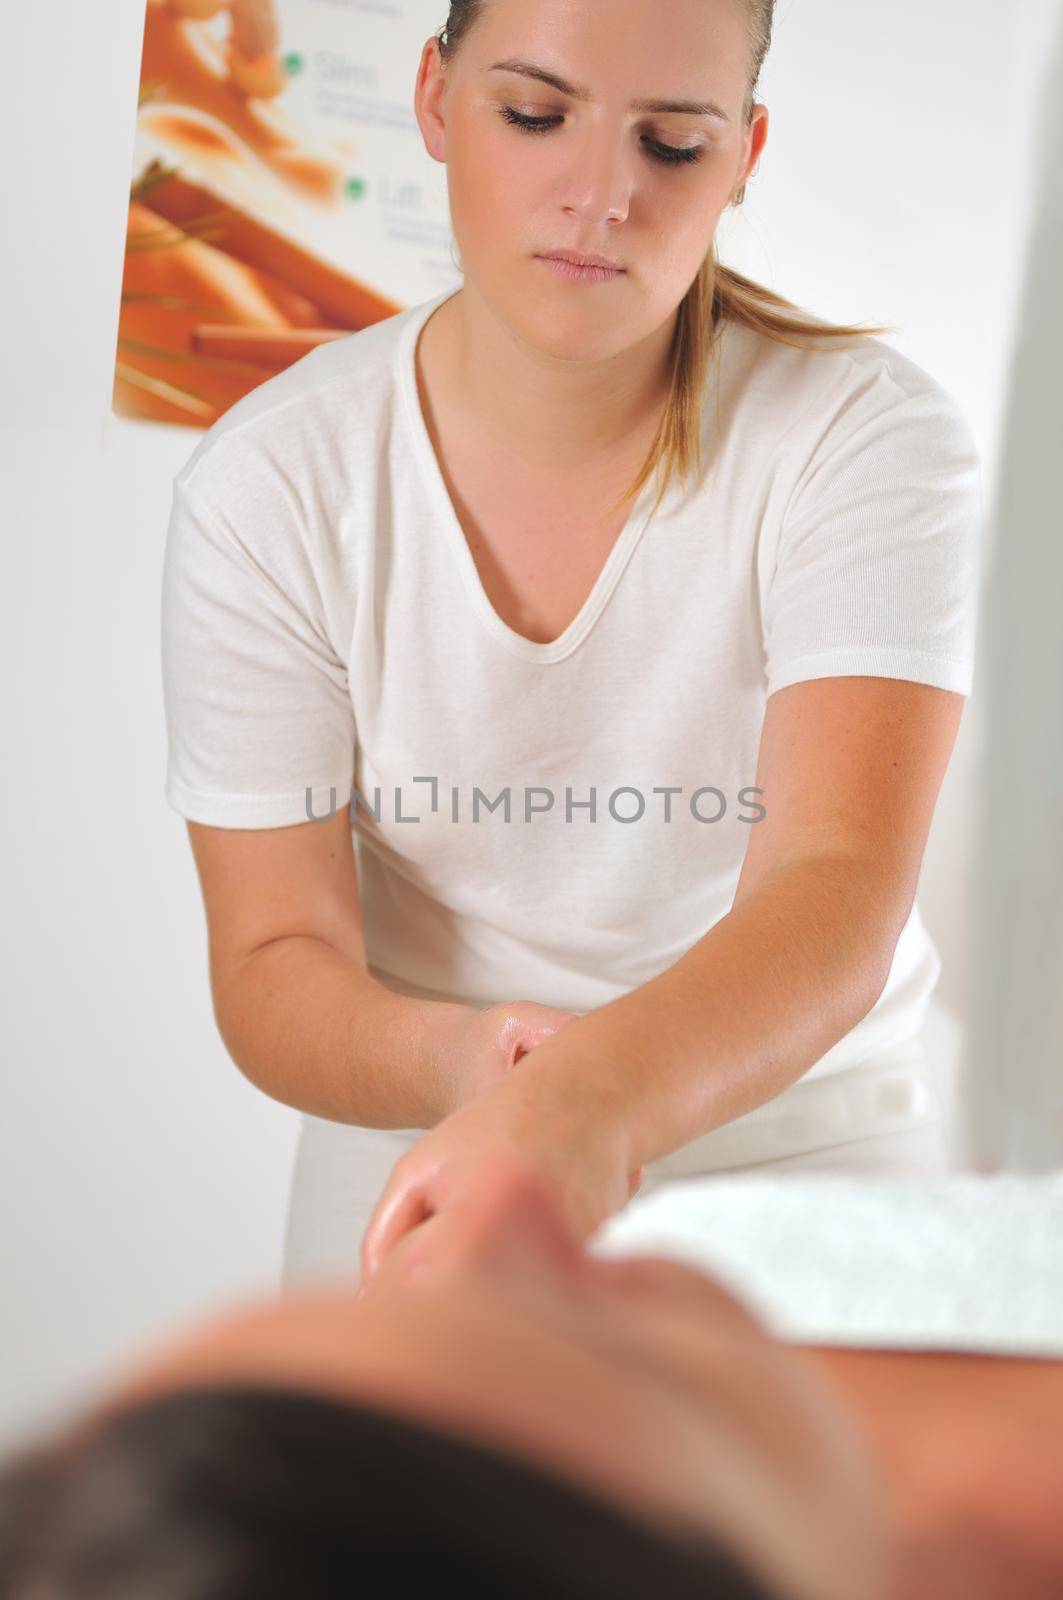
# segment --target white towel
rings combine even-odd
[[[650,1253],[666,1255],[710,1272],[746,1301],[780,1337],[802,1343],[1063,1357],[1063,1169],[1053,1174],[953,1174],[921,1179],[825,1173],[780,1177],[733,1174],[671,1183],[630,1204],[601,1228],[590,1244],[592,1252],[609,1256]]]

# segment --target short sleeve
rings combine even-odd
[[[873,384],[834,417],[801,475],[782,521],[776,561],[763,606],[764,646],[768,693],[799,681],[838,675],[867,675],[909,679],[969,695],[974,672],[983,499],[980,461],[971,430],[958,404],[938,385],[908,395],[889,382],[889,404],[882,405],[880,384]]]
[[[226,828],[254,829],[287,826],[325,815],[348,804],[354,771],[355,723],[345,664],[329,632],[319,576],[297,522],[283,497],[241,496],[238,487],[223,500],[245,506],[242,519],[211,503],[180,475],[174,481],[163,568],[161,619],[161,660],[168,749],[164,794],[168,803],[188,820]]]

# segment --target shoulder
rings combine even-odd
[[[398,357],[403,336],[427,303],[423,303],[321,346],[242,397],[209,428],[174,479],[169,541],[172,558],[211,569],[230,560],[271,578],[279,590],[304,597],[308,606],[320,595],[341,610],[350,604],[376,523],[374,508],[382,473],[386,474],[398,394]],[[347,631],[345,615],[334,622],[338,637]]]
[[[927,445],[934,441],[968,458],[978,457],[970,422],[958,398],[934,375],[887,340],[866,335],[838,341],[820,336],[807,346],[791,345],[739,324],[727,323],[721,334],[720,375],[721,393],[729,398],[737,413],[749,406],[774,438],[785,437],[797,452],[820,454],[845,440],[869,444],[880,439],[888,451],[891,440],[900,451],[920,435]]]
[[[263,476],[285,484],[296,496],[321,494],[331,479],[367,469],[367,451],[360,447],[378,436],[380,425],[394,405],[397,355],[405,329],[424,307],[420,304],[318,347],[238,400],[204,434],[174,479],[177,487],[190,489],[207,501],[225,497],[231,486],[244,492]]]

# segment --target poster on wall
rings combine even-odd
[[[445,167],[427,155],[412,105],[423,43],[446,21],[446,0],[146,0],[112,404],[116,416],[207,429],[238,399],[324,342],[341,338],[443,291],[460,280],[449,223]]]

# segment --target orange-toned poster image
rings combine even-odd
[[[455,279],[443,188],[423,147],[412,111],[413,72],[422,42],[438,25],[437,4],[369,5],[367,0],[147,0],[114,377],[113,410],[121,417],[206,428],[242,396],[313,349],[394,314]]]

